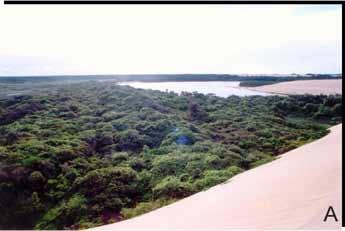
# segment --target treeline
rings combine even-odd
[[[291,79],[289,80],[260,80],[262,81],[258,80],[253,80],[240,82],[239,86],[242,87],[256,87],[265,85],[269,85],[281,82],[292,81],[294,80]]]
[[[255,87],[260,86],[273,84],[281,82],[291,81],[302,80],[316,80],[335,79],[342,79],[342,77],[340,76],[320,75],[308,75],[310,76],[283,77],[275,77],[273,78],[269,77],[257,78],[249,79],[245,81],[241,81],[239,85],[241,87]]]
[[[53,76],[22,76],[12,77],[0,76],[0,83],[12,84],[33,83],[40,83],[45,82],[49,83],[54,82],[59,82],[63,83],[96,80],[105,80],[103,81],[111,80],[120,82],[131,81],[154,82],[158,82],[171,81],[175,82],[182,81],[240,81],[243,86],[249,86],[255,84],[266,84],[269,82],[276,82],[285,81],[302,80],[325,79],[342,79],[341,75],[321,74],[296,75],[286,76],[259,75],[257,76],[247,76],[224,74],[158,74],[156,75],[75,75]]]
[[[220,183],[243,171],[273,160],[280,154],[326,135],[328,126],[342,122],[342,96],[309,95],[284,97],[278,96],[259,96],[243,97],[231,96],[227,98],[185,92],[180,95],[149,90],[143,90],[107,83],[88,82],[75,84],[55,86],[30,96],[18,96],[0,100],[0,214],[0,229],[81,229],[123,220],[152,210]]]

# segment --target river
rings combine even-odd
[[[244,88],[239,87],[240,82],[230,81],[201,81],[197,82],[121,82],[117,84],[122,85],[127,85],[135,88],[156,90],[163,91],[171,91],[179,94],[184,91],[187,92],[196,92],[204,94],[213,94],[222,97],[227,97],[231,95],[244,96],[261,95],[265,96],[272,95],[267,93],[254,91]]]

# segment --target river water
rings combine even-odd
[[[163,92],[170,91],[174,92],[179,94],[184,91],[187,92],[196,92],[206,94],[214,94],[221,97],[227,97],[231,95],[241,96],[264,95],[262,96],[272,95],[272,94],[250,90],[245,88],[240,88],[239,85],[240,82],[234,81],[202,81],[198,82],[122,82],[117,84],[122,85],[127,85],[135,88],[144,89],[149,89],[163,91]]]

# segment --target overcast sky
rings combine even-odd
[[[67,74],[135,74],[175,73],[341,73],[341,39],[341,5],[187,5],[8,5],[0,8],[0,75],[44,75]]]

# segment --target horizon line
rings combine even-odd
[[[255,74],[251,73],[231,73],[233,74],[227,73],[172,73],[166,74],[168,73],[152,74],[64,74],[32,75],[0,75],[0,78],[7,77],[56,77],[73,76],[77,77],[86,76],[110,76],[157,76],[182,75],[219,75],[240,76],[289,76],[310,75],[342,75],[342,73],[311,73],[307,72],[309,73],[288,73],[290,74],[282,73],[259,73]]]

